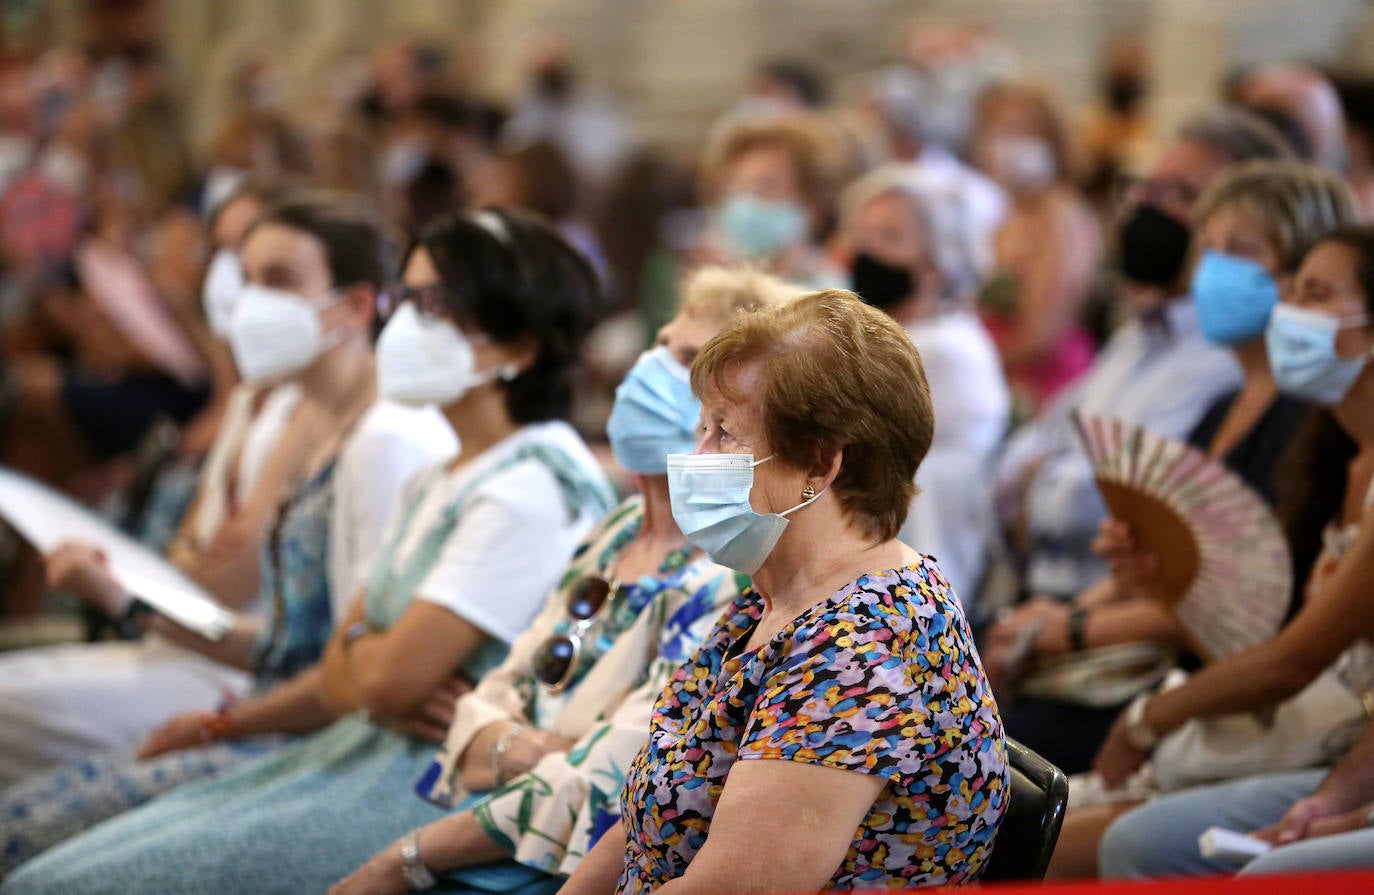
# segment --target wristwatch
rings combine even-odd
[[[1145,707],[1150,694],[1143,694],[1135,699],[1126,710],[1125,721],[1125,735],[1131,746],[1140,751],[1148,753],[1153,751],[1160,740],[1160,736],[1156,731],[1149,727],[1144,718]]]
[[[402,874],[407,885],[412,890],[427,890],[437,885],[437,879],[433,873],[421,860],[418,847],[419,829],[405,835],[401,840],[400,849],[402,864]]]

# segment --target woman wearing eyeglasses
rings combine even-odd
[[[516,642],[507,661],[460,701],[445,747],[419,788],[421,793],[456,810],[381,851],[331,891],[337,894],[404,892],[440,877],[444,889],[534,892],[557,889],[606,827],[615,823],[623,775],[647,736],[653,700],[676,668],[691,655],[724,606],[736,597],[748,579],[715,563],[687,541],[672,517],[666,472],[667,454],[692,449],[701,409],[690,389],[687,368],[703,344],[743,309],[781,303],[794,293],[783,282],[759,273],[706,268],[686,282],[682,308],[620,385],[607,430],[619,464],[635,476],[640,492],[612,512],[582,546],[534,625]]]
[[[174,788],[235,770],[287,742],[283,737],[254,734],[295,730],[271,726],[272,700],[252,699],[235,705],[232,691],[219,698],[215,682],[225,671],[252,672],[254,694],[261,696],[318,661],[355,585],[361,563],[371,554],[408,478],[455,451],[453,430],[433,408],[411,409],[376,400],[372,328],[377,291],[394,276],[395,253],[379,221],[347,195],[303,192],[262,209],[247,231],[241,256],[248,280],[238,286],[227,330],[238,367],[250,383],[300,389],[302,397],[264,470],[258,498],[275,506],[261,522],[259,610],[241,614],[231,632],[214,642],[134,603],[133,616],[148,633],[136,642],[80,645],[57,652],[8,653],[0,677],[0,755],[15,763],[59,763],[0,789],[0,877],[35,854]],[[50,556],[50,572],[112,613],[125,612],[131,599],[91,546],[73,543]],[[256,722],[241,714],[254,705]],[[147,736],[136,757],[131,747]]]
[[[694,453],[669,456],[668,477],[673,515],[685,535],[717,562],[751,575],[753,585],[727,609],[695,655],[673,675],[655,705],[648,740],[630,767],[621,797],[621,823],[610,827],[568,883],[563,892],[726,892],[738,890],[790,892],[966,883],[981,875],[1007,802],[1009,785],[1001,723],[961,608],[935,563],[896,540],[935,428],[929,392],[917,350],[899,324],[846,291],[807,294],[775,310],[743,316],[705,346],[692,367],[692,390],[702,399],[705,431]]]
[[[220,780],[181,789],[73,839],[23,867],[6,882],[6,891],[234,893],[319,892],[408,829],[440,817],[440,809],[404,794],[429,764],[433,746],[424,737],[427,712],[441,715],[459,693],[503,660],[509,643],[530,624],[577,544],[609,507],[609,489],[590,452],[565,422],[580,345],[597,303],[596,281],[586,262],[547,226],[514,214],[486,211],[442,221],[422,235],[405,263],[405,287],[388,293],[388,320],[377,344],[377,385],[382,396],[402,403],[439,405],[460,440],[460,454],[414,479],[369,565],[360,594],[337,628],[318,667],[261,698],[236,705],[222,721],[237,731],[317,731]]]

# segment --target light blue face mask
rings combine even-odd
[[[1369,324],[1368,315],[1340,318],[1281,303],[1273,312],[1266,334],[1266,346],[1273,375],[1280,391],[1325,406],[1334,406],[1342,401],[1374,354],[1374,349],[1356,358],[1342,358],[1337,354],[1335,342],[1341,330]]]
[[[1263,336],[1270,317],[1279,300],[1279,288],[1277,282],[1261,265],[1251,260],[1207,249],[1203,254],[1193,274],[1190,292],[1198,313],[1201,330],[1206,340],[1219,345],[1234,345]]]
[[[672,454],[666,460],[672,514],[679,528],[690,543],[706,552],[715,563],[749,575],[754,574],[773,550],[790,521],[784,517],[818,500],[824,490],[804,502],[781,513],[761,514],[755,511],[750,502],[755,467],[771,459],[771,455],[756,462],[751,454]]]
[[[631,472],[646,475],[661,475],[666,471],[668,454],[691,452],[695,443],[695,426],[700,414],[700,404],[692,393],[688,370],[677,361],[666,347],[660,346],[643,353],[616,391],[615,401],[608,421],[607,432],[614,455],[622,467]]]
[[[765,200],[751,194],[735,194],[724,201],[718,212],[718,225],[722,236],[730,248],[741,255],[752,258],[764,257],[798,244],[805,238],[807,226],[805,210],[797,202]]]

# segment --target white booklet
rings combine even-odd
[[[68,541],[86,543],[102,551],[107,558],[112,575],[132,594],[153,607],[158,613],[211,640],[219,640],[233,627],[235,615],[217,603],[207,592],[174,566],[71,499],[19,473],[0,467],[0,516],[41,553],[47,554]]]

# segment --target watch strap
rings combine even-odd
[[[402,874],[408,887],[413,890],[426,890],[434,887],[438,881],[435,875],[422,861],[419,854],[419,830],[414,830],[404,836],[401,841],[400,848],[402,863]]]
[[[1086,626],[1090,610],[1088,606],[1076,605],[1069,612],[1067,620],[1067,638],[1070,651],[1075,653],[1082,652],[1087,648],[1086,637]]]

